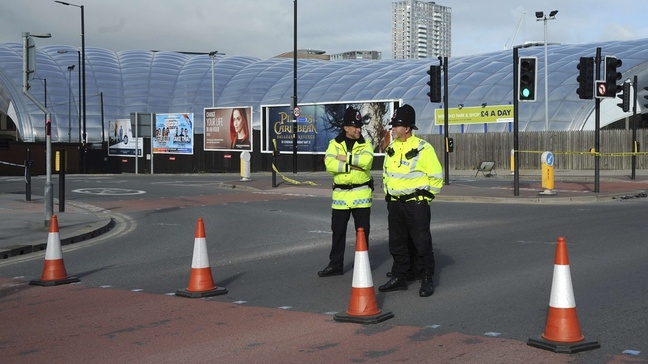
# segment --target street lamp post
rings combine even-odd
[[[544,21],[544,51],[545,65],[544,69],[545,87],[545,130],[548,131],[549,129],[549,125],[548,116],[549,112],[548,101],[548,57],[547,34],[547,20],[554,20],[558,10],[552,10],[547,17],[542,11],[536,11],[535,16],[536,14],[537,21]]]
[[[211,82],[212,90],[212,107],[215,107],[215,95],[214,76],[214,59],[218,51],[213,51],[208,53],[211,59],[211,74],[212,78]]]
[[[46,168],[46,179],[44,189],[44,208],[45,226],[49,226],[51,218],[53,214],[53,195],[52,188],[53,184],[51,178],[52,171],[51,160],[51,113],[47,108],[39,103],[37,99],[32,96],[28,91],[30,87],[29,82],[33,76],[29,74],[35,72],[35,59],[26,59],[36,56],[35,45],[33,45],[33,55],[30,56],[31,52],[30,47],[33,43],[32,37],[43,38],[51,38],[51,33],[41,34],[35,34],[28,32],[22,32],[23,42],[23,69],[25,74],[23,76],[23,93],[45,113]],[[33,65],[29,64],[33,61]]]
[[[45,78],[39,78],[35,77],[32,79],[39,79],[43,81],[44,87],[44,107],[47,108],[47,79]],[[46,115],[45,117],[45,122],[47,122]]]
[[[77,65],[78,73],[78,91],[77,95],[80,97],[82,91],[81,84],[82,84],[81,79],[81,51],[77,50],[76,52],[78,57]],[[77,111],[78,123],[78,143],[82,143],[82,126],[81,113],[77,109],[75,105],[75,111]],[[68,50],[58,50],[57,53],[64,54],[68,53]],[[82,101],[80,99],[79,103]]]
[[[54,1],[57,3],[68,6],[72,6],[80,8],[81,14],[81,42],[82,40],[81,49],[81,65],[80,65],[82,77],[82,107],[83,129],[82,139],[83,167],[83,171],[85,174],[86,160],[86,155],[85,157],[86,149],[87,138],[86,125],[86,81],[85,62],[86,56],[85,47],[84,14],[84,6],[61,1]]]
[[[69,72],[69,100],[68,105],[69,103],[68,112],[69,119],[68,122],[68,142],[71,143],[71,104],[72,106],[71,97],[71,91],[72,93],[71,84],[71,73],[74,69],[76,65],[71,65],[67,67],[67,68]]]
[[[47,107],[47,79],[45,78],[43,78],[44,86],[44,105],[46,109]]]

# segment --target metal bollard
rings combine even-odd
[[[25,179],[26,195],[25,200],[28,202],[32,201],[31,200],[31,185],[32,187],[31,178],[31,169],[33,165],[33,161],[31,159],[30,154],[30,150],[28,147],[26,150],[26,157],[24,165],[25,171],[24,170],[25,175]]]
[[[240,181],[251,181],[250,176],[250,165],[251,155],[249,151],[242,151],[240,157],[240,173],[241,177]]]

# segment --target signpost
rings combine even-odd
[[[612,96],[608,96],[607,90],[608,92],[606,81],[602,80],[596,80],[595,83],[595,97],[600,99],[601,98],[615,98],[616,96],[617,95]]]

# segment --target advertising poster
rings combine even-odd
[[[297,120],[297,153],[313,153],[324,154],[330,141],[343,131],[343,118],[346,108],[351,106],[359,110],[363,117],[362,136],[373,145],[375,153],[383,153],[390,141],[389,124],[394,109],[394,105],[398,105],[398,101],[391,100],[387,101],[373,101],[299,105],[299,115],[295,118],[289,105],[281,106],[263,106],[263,118],[262,126],[265,137],[263,152],[269,152],[273,151],[273,140],[276,140],[276,147],[281,152],[292,152],[294,143],[292,130],[293,126],[293,120]]]
[[[153,153],[166,154],[193,154],[193,113],[172,113],[168,114],[155,114],[155,136],[152,140],[153,148]]]
[[[108,155],[112,156],[135,157],[136,153],[136,144],[132,134],[131,122],[130,119],[119,119],[117,120],[112,120],[108,122],[109,129],[108,142]],[[143,145],[140,138],[140,143],[138,146],[139,151],[138,155],[142,156],[142,151]]]
[[[494,106],[473,107],[451,108],[448,109],[448,124],[451,125],[486,123],[513,122],[513,105],[496,105]],[[435,109],[435,125],[444,125],[444,109]]]
[[[206,108],[204,112],[204,118],[205,122],[204,129],[204,151],[252,151],[252,142],[251,123],[252,107],[232,107],[230,108]]]

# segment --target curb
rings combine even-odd
[[[93,214],[97,217],[97,221],[92,223],[87,224],[81,228],[68,232],[60,232],[60,240],[61,246],[80,242],[97,237],[111,230],[116,224],[112,217],[106,214],[98,214],[106,210],[90,205],[77,202],[69,202],[70,205]],[[40,241],[0,247],[0,260],[45,250],[47,246],[47,238]]]
[[[637,197],[641,194],[646,194],[645,190],[637,190],[633,191],[625,191],[625,192],[584,196],[570,196],[566,197],[554,196],[548,196],[526,197],[522,196],[500,197],[476,196],[452,196],[439,194],[434,201],[447,202],[458,202],[481,203],[533,203],[556,204],[562,204],[570,202],[577,203],[587,203],[602,202],[614,200],[623,200]]]

